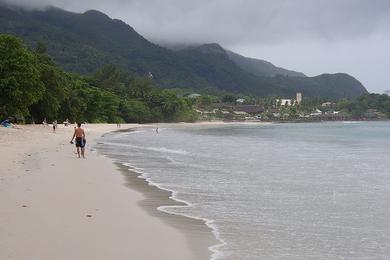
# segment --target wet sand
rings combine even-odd
[[[126,166],[116,163],[119,169],[126,178],[127,181],[126,186],[141,193],[146,197],[144,199],[138,202],[138,205],[146,211],[149,215],[162,219],[167,224],[185,233],[186,237],[191,248],[195,255],[195,259],[210,259],[211,253],[212,253],[208,248],[214,245],[220,244],[220,240],[219,242],[212,233],[212,229],[208,227],[203,220],[195,219],[167,213],[156,209],[161,206],[186,206],[186,204],[175,201],[170,198],[172,194],[170,191],[162,190],[155,186],[151,185],[144,179],[139,177],[138,173],[130,171]]]
[[[89,151],[97,137],[106,132],[116,130],[116,125],[86,125],[87,145],[86,159],[78,159],[75,154],[75,146],[69,144],[73,131],[73,126],[67,127],[60,126],[56,134],[52,133],[52,129],[41,125],[21,126],[21,130],[0,128],[0,208],[0,259],[29,259],[33,260],[58,259],[196,259],[210,259],[211,252],[207,248],[216,242],[210,231],[202,221],[168,214],[157,210],[156,206],[175,204],[169,198],[170,194],[148,184],[124,167],[113,164],[112,160]],[[137,125],[122,125],[122,128],[137,127]]]

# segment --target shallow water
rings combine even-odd
[[[346,123],[331,123],[246,125],[189,126],[160,128],[158,134],[147,128],[131,132],[118,132],[105,135],[97,146],[99,151],[124,163],[140,173],[151,182],[165,189],[172,190],[176,199],[188,202],[191,207],[166,207],[161,209],[169,212],[202,218],[212,221],[211,225],[223,244],[215,248],[214,258],[223,259],[390,259],[390,122],[366,122]]]

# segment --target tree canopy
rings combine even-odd
[[[30,106],[39,101],[43,96],[45,89],[44,85],[40,78],[41,75],[40,68],[37,56],[33,53],[27,50],[20,39],[9,35],[0,35],[0,89],[1,93],[0,98],[0,105],[1,113],[10,115],[15,114],[28,115]]]
[[[138,76],[132,72],[126,71],[114,65],[103,66],[94,73],[88,76],[68,73],[59,68],[45,51],[45,46],[40,42],[35,50],[30,50],[26,48],[21,40],[13,36],[7,35],[0,35],[0,116],[4,117],[17,115],[26,117],[32,121],[53,120],[63,120],[95,122],[109,122],[113,123],[126,122],[179,121],[192,121],[196,119],[196,115],[191,107],[191,103],[185,98],[179,98],[173,91],[156,88],[151,78]]]

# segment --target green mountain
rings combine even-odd
[[[343,98],[357,98],[363,94],[368,93],[364,86],[357,80],[353,77],[347,74],[343,73],[337,73],[335,74],[323,74],[313,77],[298,77],[276,76],[271,79],[274,84],[282,86],[286,88],[291,89],[295,92],[301,92],[308,96],[327,97],[331,97],[336,99]]]
[[[306,96],[313,96],[337,98],[355,98],[367,92],[364,86],[357,80],[353,77],[345,73],[327,74],[323,74],[313,77],[307,77],[302,73],[279,68],[270,63],[265,61],[248,58],[224,49],[217,44],[207,44],[195,47],[190,47],[178,52],[187,53],[189,57],[196,57],[193,62],[199,62],[198,67],[204,66],[204,71],[200,74],[205,75],[210,72],[209,78],[210,80],[226,80],[221,82],[213,82],[217,85],[224,85],[227,90],[235,92],[238,91],[249,92],[254,91],[250,88],[246,89],[245,86],[251,86],[251,79],[256,82],[261,82],[264,86],[260,94],[269,93],[280,95],[294,96],[296,92],[302,92]],[[220,67],[225,69],[230,68],[231,70],[226,72],[222,77],[218,77],[219,71],[206,71],[211,67]],[[245,85],[238,90],[234,88],[236,78]],[[237,70],[234,65],[239,66],[241,70]],[[252,66],[245,66],[245,64],[252,64]],[[248,73],[252,74],[252,77],[248,77]],[[210,61],[214,61],[214,64],[209,64]]]
[[[188,77],[190,81],[202,81],[202,79],[193,79],[187,68],[183,67],[179,58],[171,51],[151,43],[138,34],[134,29],[120,20],[112,19],[99,11],[88,11],[82,14],[74,13],[55,8],[50,8],[44,11],[28,11],[18,8],[9,8],[2,6],[0,10],[0,32],[14,34],[24,39],[30,47],[34,47],[39,42],[43,42],[47,47],[48,52],[65,70],[83,73],[90,73],[106,64],[115,64],[142,75],[152,71],[156,78],[164,82],[165,78],[170,79],[169,75],[175,75],[177,82],[181,83],[180,78]]]
[[[245,71],[237,66],[229,57],[224,49],[217,44],[205,44],[200,46],[187,48],[176,52],[189,64],[190,64],[197,75],[204,78],[214,86],[219,86],[224,90],[236,93],[250,93],[258,95],[268,95],[271,93],[278,95],[282,95],[287,93],[291,94],[289,90],[281,87],[269,81],[269,79],[264,77],[259,77]]]
[[[39,41],[46,45],[47,51],[60,66],[66,70],[87,74],[92,72],[106,64],[114,64],[140,75],[145,75],[151,72],[155,83],[164,88],[187,88],[199,91],[210,89],[263,96],[274,95],[293,96],[296,91],[302,91],[306,96],[319,95],[327,95],[327,97],[345,97],[354,98],[368,91],[354,78],[345,74],[328,75],[309,78],[299,74],[295,77],[291,77],[295,73],[275,67],[273,71],[281,71],[278,76],[270,77],[274,72],[260,74],[244,66],[231,57],[223,48],[216,44],[208,44],[176,51],[164,48],[150,42],[137,33],[132,27],[117,19],[112,19],[100,12],[92,10],[81,14],[69,12],[56,8],[49,8],[43,11],[29,11],[0,3],[0,33],[9,33],[20,37],[33,49]]]
[[[278,67],[267,61],[263,60],[245,57],[241,55],[228,50],[226,52],[231,60],[235,62],[239,67],[246,71],[258,76],[264,76],[273,77],[278,75],[294,77],[306,77],[306,75],[300,72],[293,71]]]

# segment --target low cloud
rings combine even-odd
[[[226,45],[254,42],[260,44],[268,44],[281,43],[291,40],[327,41],[346,40],[362,37],[381,31],[389,32],[390,24],[390,1],[384,0],[325,0],[321,1],[303,0],[294,1],[278,0],[267,1],[263,0],[199,0],[195,1],[175,0],[137,0],[117,0],[105,1],[87,0],[81,1],[67,0],[5,0],[11,3],[28,7],[42,8],[49,5],[61,7],[69,10],[81,12],[90,9],[95,9],[103,11],[116,18],[122,19],[134,27],[142,34],[155,41],[178,43],[209,42],[219,42]]]
[[[94,9],[102,11],[114,18],[120,19],[128,23],[149,40],[159,43],[170,44],[187,44],[216,42],[228,48],[241,51],[249,56],[264,58],[268,55],[258,56],[268,50],[275,55],[273,60],[281,61],[276,65],[285,66],[294,63],[299,67],[300,60],[291,61],[292,57],[281,58],[277,54],[278,45],[283,53],[288,49],[295,54],[291,57],[311,55],[301,46],[311,45],[310,49],[329,53],[316,53],[319,62],[333,56],[334,60],[328,63],[335,63],[341,70],[344,64],[344,71],[348,71],[348,66],[355,66],[343,61],[348,60],[348,55],[342,55],[344,60],[337,60],[336,54],[349,49],[344,46],[350,46],[355,51],[354,55],[359,52],[365,57],[369,57],[371,52],[375,57],[388,50],[369,48],[377,45],[376,41],[382,35],[390,35],[390,1],[386,0],[285,0],[174,0],[114,0],[108,1],[86,0],[33,0],[5,0],[10,3],[24,6],[28,8],[37,8],[41,9],[48,5],[60,7],[70,11],[83,12],[89,9]],[[369,38],[368,47],[360,44]],[[390,41],[379,45],[390,45]],[[389,61],[384,66],[390,67]],[[384,88],[383,81],[380,86]],[[362,81],[370,82],[370,79]]]

